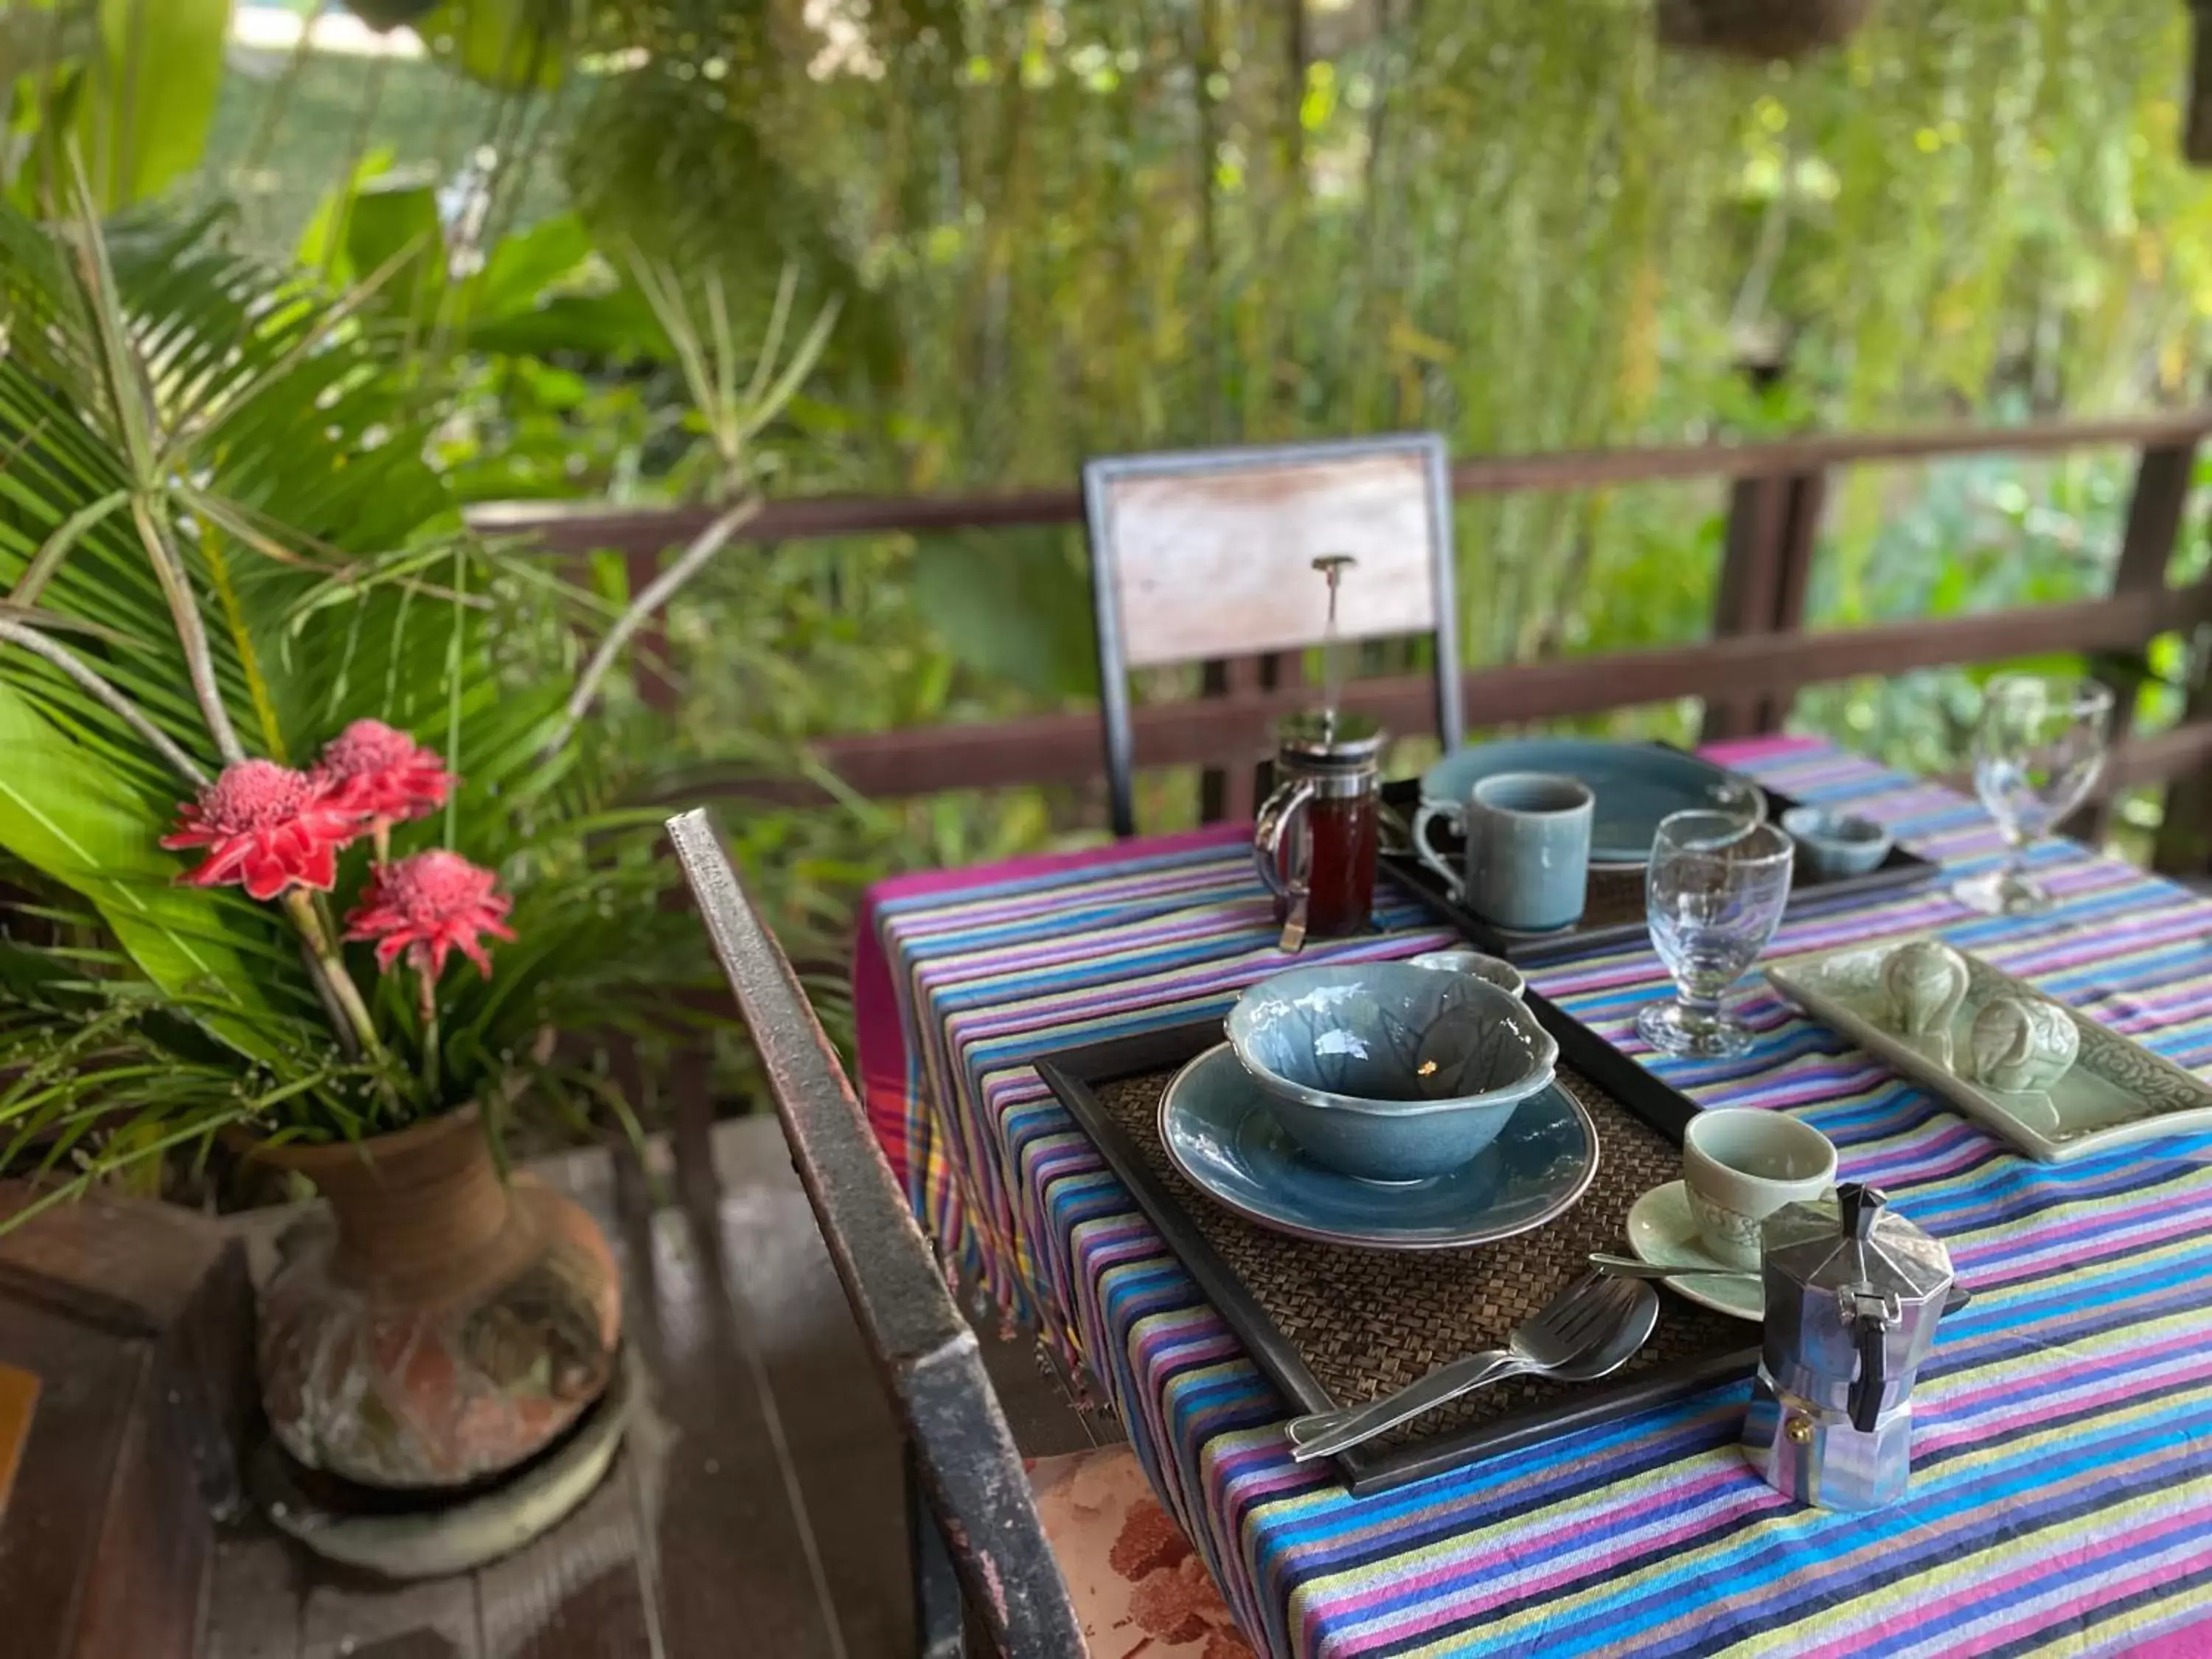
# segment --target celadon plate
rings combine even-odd
[[[1644,1193],[1631,1207],[1625,1228],[1632,1253],[1648,1264],[1663,1267],[1722,1269],[1723,1273],[1704,1273],[1687,1272],[1663,1282],[1690,1301],[1740,1319],[1764,1322],[1764,1287],[1757,1274],[1727,1272],[1729,1266],[1705,1250],[1689,1205],[1685,1182],[1676,1180]]]
[[[1425,1182],[1387,1186],[1361,1181],[1322,1166],[1302,1152],[1276,1121],[1271,1102],[1224,1042],[1194,1059],[1169,1083],[1158,1109],[1159,1132],[1169,1158],[1181,1173],[1212,1198],[1261,1225],[1310,1239],[1377,1249],[1418,1249],[1457,1248],[1492,1243],[1543,1225],[1580,1200],[1598,1168],[1595,1130],[1582,1107],[1555,1085],[1522,1101],[1496,1139],[1466,1164]]]
[[[1567,738],[1529,738],[1483,744],[1457,750],[1431,766],[1420,779],[1425,800],[1465,804],[1474,784],[1484,778],[1515,771],[1571,775],[1589,787],[1595,796],[1590,860],[1593,866],[1641,867],[1647,864],[1658,823],[1674,811],[1721,805],[1727,791],[1748,781],[1703,758],[1664,746]]]
[[[1882,965],[1904,940],[1772,963],[1765,971],[1778,991],[2031,1157],[2047,1163],[2086,1157],[2126,1142],[2212,1128],[2212,1087],[2183,1067],[1968,952],[1960,951],[1969,967],[1969,990],[1948,1032],[1916,1039],[1892,1027]],[[1979,1008],[1997,995],[2024,996],[2056,1003],[2074,1020],[2081,1037],[2080,1058],[2049,1091],[2005,1092],[1972,1080],[1954,1067],[1968,1066],[1968,1037]]]

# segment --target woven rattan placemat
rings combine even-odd
[[[1598,1170],[1579,1205],[1547,1225],[1497,1243],[1462,1250],[1391,1252],[1315,1243],[1264,1229],[1220,1206],[1176,1170],[1160,1144],[1157,1109],[1174,1068],[1092,1085],[1097,1102],[1231,1272],[1245,1285],[1316,1378],[1340,1406],[1366,1401],[1408,1383],[1439,1364],[1471,1352],[1504,1346],[1509,1332],[1584,1271],[1592,1249],[1624,1248],[1626,1212],[1643,1192],[1680,1176],[1679,1150],[1597,1085],[1562,1066],[1558,1079],[1589,1111],[1601,1145]],[[1480,1390],[1375,1443],[1384,1449],[1495,1424],[1528,1410],[1701,1360],[1739,1352],[1757,1344],[1757,1328],[1662,1293],[1660,1319],[1650,1343],[1613,1377],[1587,1384],[1518,1378]]]

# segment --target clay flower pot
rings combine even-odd
[[[595,1221],[574,1202],[524,1177],[502,1182],[474,1108],[354,1146],[261,1146],[253,1157],[308,1177],[330,1206],[289,1230],[279,1244],[283,1261],[263,1292],[258,1358],[264,1404],[278,1442],[299,1463],[374,1487],[433,1488],[465,1485],[514,1468],[559,1436],[605,1390],[616,1364],[621,1318],[617,1268]]]

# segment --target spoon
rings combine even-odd
[[[1608,1277],[1633,1279],[1662,1280],[1686,1277],[1714,1277],[1757,1280],[1761,1276],[1756,1272],[1742,1269],[1650,1263],[1635,1257],[1594,1251],[1588,1259],[1589,1263]]]
[[[1561,1380],[1583,1382],[1599,1379],[1624,1366],[1648,1342],[1655,1328],[1661,1307],[1656,1295],[1638,1299],[1633,1310],[1608,1340],[1602,1342],[1595,1349],[1547,1373]]]
[[[1761,1274],[1749,1270],[1651,1264],[1635,1257],[1593,1251],[1588,1259],[1591,1266],[1607,1277],[1642,1280],[1662,1280],[1689,1277],[1733,1278],[1760,1281]],[[1971,1303],[1973,1293],[1954,1284],[1947,1297],[1942,1312],[1944,1316],[1960,1311]],[[1572,1367],[1565,1367],[1556,1374],[1565,1377],[1576,1375]]]

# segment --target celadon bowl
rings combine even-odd
[[[1857,815],[1801,805],[1783,813],[1780,823],[1796,846],[1798,857],[1809,874],[1823,880],[1864,874],[1882,865],[1894,845],[1893,835],[1879,823]]]
[[[1282,1127],[1316,1161],[1357,1178],[1382,1182],[1423,1182],[1456,1169],[1487,1147],[1523,1101],[1551,1083],[1558,1060],[1558,1045],[1523,1004],[1493,983],[1400,962],[1315,965],[1292,969],[1249,987],[1226,1018],[1227,1036],[1239,1062],[1273,1102]]]
[[[1526,992],[1525,976],[1509,961],[1485,953],[1462,948],[1425,952],[1404,959],[1413,965],[1431,970],[1466,974],[1497,986],[1519,1000]]]

